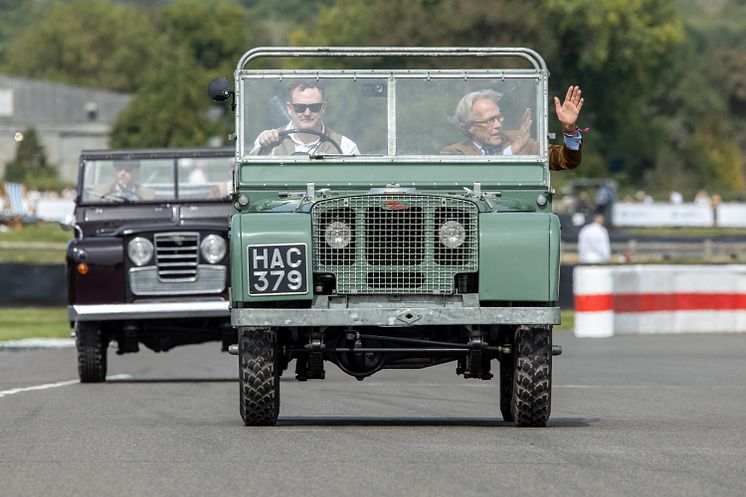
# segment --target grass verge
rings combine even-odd
[[[67,309],[63,307],[44,308],[40,307],[26,307],[24,308],[0,308],[0,341],[30,338],[69,338],[71,330],[67,317]]]
[[[65,248],[67,243],[73,236],[72,231],[63,231],[57,223],[45,222],[40,222],[21,226],[21,228],[11,228],[0,232],[0,262],[11,263],[42,264],[65,264]]]
[[[555,327],[556,330],[567,330],[572,331],[574,328],[574,311],[570,310],[561,310],[561,324]]]

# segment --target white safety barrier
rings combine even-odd
[[[73,214],[75,206],[74,201],[65,199],[40,198],[36,206],[36,217],[45,221],[64,221],[66,217]]]
[[[727,332],[746,332],[746,265],[634,265],[630,266],[577,266],[574,271],[575,335],[581,337],[606,337],[619,334]]]
[[[741,228],[746,227],[746,204],[732,203],[720,203],[716,209],[716,225],[719,227],[730,227]]]
[[[617,226],[644,227],[714,227],[714,213],[712,207],[689,203],[680,204],[660,203],[650,203],[652,204],[618,202],[613,205],[612,212],[612,225]]]

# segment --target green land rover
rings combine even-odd
[[[560,224],[552,209],[548,146],[548,71],[540,55],[525,48],[437,48],[269,47],[250,50],[239,60],[233,86],[223,77],[211,82],[208,92],[215,101],[232,100],[236,118],[236,158],[231,225],[231,321],[238,331],[238,344],[230,350],[239,356],[240,410],[245,425],[274,425],[279,418],[280,376],[294,359],[296,380],[323,379],[327,361],[360,380],[382,369],[417,369],[455,361],[457,375],[484,380],[491,380],[493,359],[499,364],[499,405],[503,419],[519,426],[545,426],[550,416],[552,357],[562,351],[552,344],[552,326],[560,322],[558,295]],[[464,139],[456,114],[464,95],[482,91],[499,98],[500,115],[487,120],[508,134],[523,127],[533,146],[474,155],[453,151]]]

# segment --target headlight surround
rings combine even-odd
[[[203,258],[210,264],[215,264],[222,260],[226,253],[226,243],[224,239],[217,235],[212,234],[205,237],[200,244],[200,251]]]
[[[454,220],[450,220],[443,223],[440,227],[438,233],[440,243],[449,249],[454,249],[463,245],[466,239],[466,231],[462,223]]]
[[[154,249],[153,243],[146,238],[140,237],[135,237],[128,243],[127,252],[129,258],[135,266],[139,267],[143,266],[152,260]]]
[[[352,237],[352,232],[350,228],[346,223],[340,221],[336,221],[329,224],[324,231],[324,239],[327,245],[334,249],[342,249],[346,247],[351,243]]]

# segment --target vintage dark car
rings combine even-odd
[[[75,238],[69,243],[66,256],[67,268],[68,315],[76,337],[80,382],[105,382],[107,367],[107,347],[116,341],[118,354],[138,352],[140,343],[156,352],[167,351],[175,346],[221,340],[224,349],[237,340],[230,322],[229,301],[228,240],[231,186],[235,159],[234,149],[175,149],[82,151],[74,216],[68,224],[75,232]]]

